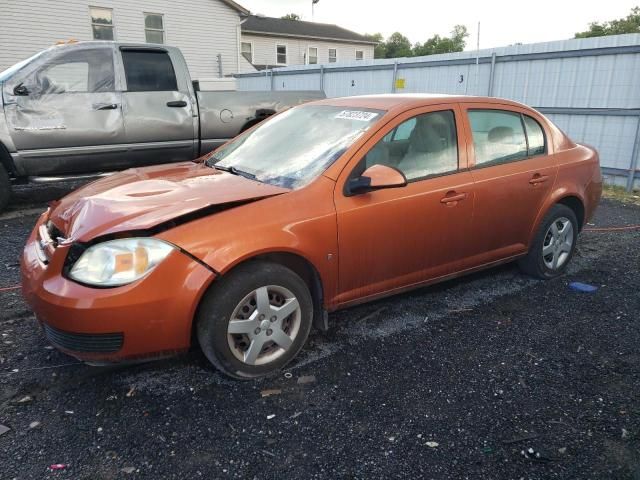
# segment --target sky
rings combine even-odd
[[[448,35],[454,25],[459,24],[465,25],[469,31],[466,50],[476,49],[478,22],[480,22],[480,48],[491,48],[520,43],[532,43],[573,38],[575,32],[587,30],[589,22],[614,19],[626,16],[634,6],[640,5],[640,0],[513,0],[509,1],[487,0],[460,0],[436,2],[424,0],[320,0],[315,6],[314,21],[336,24],[359,33],[382,33],[385,38],[395,31],[399,31],[409,38],[412,43],[423,42],[435,34]],[[296,12],[302,19],[311,21],[311,0],[236,0],[254,13],[275,17]]]

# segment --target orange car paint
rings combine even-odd
[[[125,332],[122,350],[112,354],[84,354],[67,352],[85,360],[106,361],[144,357],[185,350],[190,346],[193,318],[204,291],[215,286],[216,277],[257,256],[284,254],[302,259],[316,271],[321,284],[323,307],[329,311],[506,262],[525,254],[543,216],[554,203],[570,197],[584,209],[583,224],[591,217],[599,201],[602,183],[596,151],[571,141],[542,115],[516,102],[481,97],[383,95],[322,100],[317,104],[385,110],[383,117],[318,178],[302,189],[292,191],[217,171],[203,164],[187,163],[129,170],[88,185],[53,205],[39,220],[25,248],[22,265],[24,295],[40,321],[66,332],[87,333]],[[438,110],[454,111],[458,138],[459,168],[458,172],[360,195],[345,196],[345,186],[351,173],[366,152],[398,124],[418,114]],[[143,279],[122,287],[98,289],[76,284],[61,273],[72,242],[91,242],[115,236],[139,235],[142,231],[180,247]],[[500,109],[529,114],[543,126],[547,141],[547,154],[512,163],[474,169],[475,156],[467,112],[469,108]],[[50,261],[46,266],[36,254],[44,223],[51,221],[66,238],[57,248],[45,244]],[[212,208],[209,215],[188,217],[204,208]],[[171,223],[177,217],[188,221]]]

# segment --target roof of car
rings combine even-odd
[[[445,103],[455,103],[466,102],[471,103],[480,102],[525,107],[525,105],[509,100],[492,97],[459,95],[437,94],[379,94],[375,95],[369,95],[342,97],[325,99],[315,103],[338,106],[366,108],[384,110],[414,108]]]

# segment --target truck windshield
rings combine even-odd
[[[30,57],[15,64],[0,73],[0,83],[5,81],[12,77],[18,71],[44,53],[49,50],[43,50]]]
[[[383,116],[383,111],[378,110],[320,105],[306,105],[293,108],[263,123],[250,132],[241,136],[217,150],[208,158],[207,165],[217,167],[233,173],[244,174],[262,182],[293,189],[305,186],[319,175],[334,162],[366,131]]]

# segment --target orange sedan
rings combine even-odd
[[[300,351],[312,326],[326,328],[327,312],[516,260],[525,272],[542,279],[561,275],[572,257],[580,229],[591,218],[600,198],[602,183],[598,155],[592,148],[574,143],[539,112],[520,104],[502,99],[461,96],[383,95],[323,100],[293,108],[246,132],[199,161],[128,170],[93,183],[56,202],[41,216],[26,245],[22,261],[23,291],[52,345],[91,364],[167,355],[187,350],[196,339],[207,358],[225,374],[244,379],[262,376],[282,367]]]

